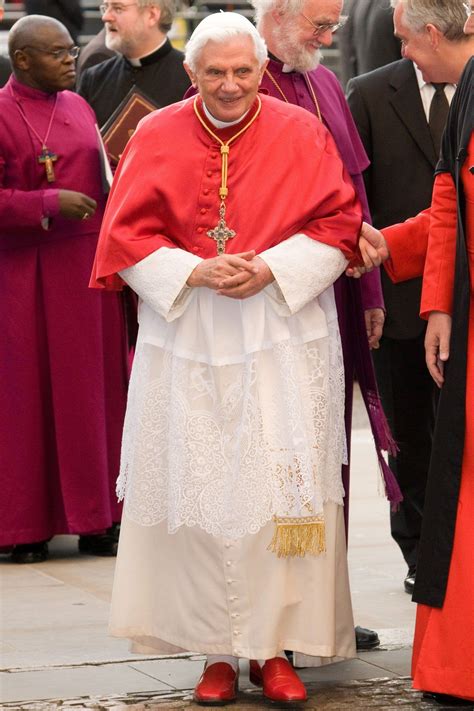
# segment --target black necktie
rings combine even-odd
[[[439,156],[441,140],[449,110],[449,104],[444,91],[445,83],[431,83],[435,90],[435,93],[430,104],[429,115],[429,127],[436,155]]]

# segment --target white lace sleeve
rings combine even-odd
[[[193,270],[202,259],[179,248],[172,249],[163,246],[136,264],[121,271],[120,276],[137,294],[143,301],[167,321],[172,321],[180,316],[184,312],[192,289],[186,286],[186,281]]]
[[[295,313],[333,284],[346,267],[347,261],[342,252],[336,248],[311,239],[303,234],[296,234],[278,245],[262,252],[259,256],[268,264],[275,278],[274,287],[275,291],[274,297],[278,302],[283,298],[291,314]]]

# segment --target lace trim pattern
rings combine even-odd
[[[139,340],[132,373],[122,449],[121,473],[116,487],[119,497],[124,498],[127,516],[140,525],[153,525],[166,519],[171,533],[183,525],[200,527],[212,535],[234,539],[256,532],[274,516],[322,515],[324,501],[342,502],[341,464],[346,461],[344,421],[344,370],[337,322],[328,323],[329,336],[301,344],[283,340],[267,350],[250,354],[240,363],[216,366],[180,357],[167,350]]]
[[[289,312],[294,314],[332,285],[345,269],[348,263],[342,252],[336,248],[311,239],[303,234],[296,234],[283,242],[263,252],[259,255],[264,259],[272,271]]]

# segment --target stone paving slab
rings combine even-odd
[[[0,702],[33,702],[59,698],[67,699],[78,696],[103,698],[107,695],[166,692],[180,693],[193,688],[203,669],[205,658],[202,654],[178,658],[165,658],[143,661],[130,660],[121,664],[115,663],[60,667],[45,667],[40,669],[0,671]],[[297,671],[305,683],[315,685],[335,685],[349,681],[369,680],[379,677],[393,678],[408,676],[410,669],[411,647],[395,650],[377,650],[373,652],[361,652],[357,658],[314,668],[302,668]],[[240,660],[240,685],[242,689],[253,688],[248,679],[248,661]]]
[[[412,689],[410,679],[407,677],[394,679],[381,678],[363,681],[354,681],[336,685],[308,685],[308,701],[294,706],[274,704],[263,699],[260,690],[245,690],[239,693],[238,702],[221,707],[237,711],[254,711],[258,709],[286,710],[297,709],[304,711],[308,709],[317,709],[327,711],[347,711],[357,709],[361,710],[392,711],[399,709],[406,711],[428,711],[434,709],[454,709],[459,707],[441,706],[432,701],[423,699],[421,693]],[[186,709],[190,711],[197,711],[204,708],[192,701],[191,691],[178,693],[149,693],[116,695],[105,698],[82,697],[66,700],[57,699],[46,702],[19,703],[6,703],[0,708],[10,711],[75,711],[80,708],[90,711],[162,711],[174,709]]]

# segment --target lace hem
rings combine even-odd
[[[275,344],[272,349],[248,355],[243,362],[219,367],[182,358],[152,344],[139,342],[133,368],[124,432],[121,469],[117,490],[120,498],[125,497],[126,516],[145,527],[167,520],[169,532],[175,532],[181,525],[198,526],[212,535],[234,539],[259,531],[274,515],[288,517],[323,514],[323,502],[342,503],[341,465],[346,459],[344,420],[344,373],[338,328],[335,322],[329,325],[329,336],[300,345],[286,341]]]

